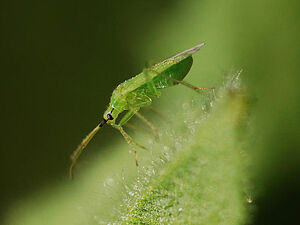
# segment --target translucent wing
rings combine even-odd
[[[166,60],[165,61],[173,60],[178,61],[180,61],[190,56],[196,52],[202,47],[206,44],[204,43],[200,43],[202,44],[199,44],[189,49],[183,51],[179,53],[174,56],[173,56]]]
[[[163,71],[175,64],[176,64],[191,56],[196,52],[202,47],[206,44],[205,43],[201,43],[189,49],[183,51],[153,66],[152,69],[158,72],[158,73]]]

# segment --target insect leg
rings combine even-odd
[[[141,128],[139,128],[133,125],[128,123],[128,122],[135,113],[133,110],[131,110],[127,112],[122,118],[118,125],[123,126],[123,125],[133,129],[141,131],[146,133],[146,134],[151,136],[151,133],[150,133],[145,130]]]
[[[133,145],[132,138],[125,132],[121,126],[116,126],[116,127],[120,132],[123,136],[134,152],[135,156],[136,166],[138,166],[138,159],[137,152]]]
[[[134,146],[134,144],[142,148],[146,149],[145,147],[133,141],[133,139],[125,132],[123,128],[119,125],[112,124],[112,125],[115,129],[119,130],[122,135],[126,141],[132,149],[135,155],[136,165],[137,167],[138,165],[138,159],[137,152]]]
[[[129,140],[131,144],[133,144],[145,150],[148,150],[146,147],[134,141],[124,130],[121,126],[117,125],[115,125],[114,128],[118,129],[126,140],[128,142],[127,140]],[[116,126],[118,127],[115,127]]]
[[[126,140],[128,142],[127,140],[129,140],[131,144],[133,144],[145,150],[147,150],[147,148],[140,144],[136,142],[126,133],[122,127],[123,126],[115,125],[113,127],[119,130],[123,136]]]
[[[135,112],[131,110],[127,112],[122,118],[118,124],[119,126],[123,126],[124,125],[130,120],[135,113]]]
[[[135,113],[137,116],[138,117],[147,125],[151,128],[156,138],[158,137],[158,132],[156,127],[148,120],[140,113],[136,111]]]
[[[214,87],[197,87],[190,84],[184,81],[180,81],[180,80],[173,79],[175,83],[178,83],[190,88],[196,91],[200,90],[215,89]]]
[[[146,129],[139,127],[127,122],[124,126],[134,130],[142,132],[149,136],[150,138],[153,137],[152,133],[150,132]]]
[[[158,111],[152,107],[150,106],[146,106],[145,109],[149,109],[150,110],[162,119],[164,120],[168,120],[167,116],[165,114]]]

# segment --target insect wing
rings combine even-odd
[[[202,47],[206,44],[204,43],[200,43],[202,44],[199,44],[189,49],[183,51],[165,60],[164,61],[164,62],[171,61],[175,61],[176,63],[183,60],[184,59],[190,56],[196,52]]]

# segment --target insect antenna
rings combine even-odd
[[[75,166],[79,157],[87,145],[94,136],[98,131],[101,127],[103,127],[107,120],[103,119],[98,126],[91,131],[82,141],[78,146],[71,156],[71,161],[72,161],[71,165],[69,169],[69,175],[72,180],[73,178],[73,169]]]

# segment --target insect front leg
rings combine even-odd
[[[124,130],[121,125],[112,124],[112,125],[115,129],[119,130],[122,135],[126,141],[132,149],[135,155],[136,166],[138,166],[138,157],[137,152],[134,146],[135,145],[136,145],[144,149],[146,149],[145,147],[139,144],[134,141],[133,140]]]
[[[190,84],[184,81],[180,81],[180,80],[173,79],[174,82],[177,83],[181,84],[196,91],[203,90],[216,89],[213,87],[197,87]]]
[[[129,110],[123,117],[119,123],[118,125],[114,124],[111,124],[113,127],[118,129],[125,138],[124,134],[130,139],[131,143],[132,143],[141,148],[147,150],[147,148],[140,144],[136,142],[126,133],[122,127],[124,125],[125,125],[136,112],[137,111]],[[120,127],[121,129],[121,130],[119,129]]]
[[[133,110],[129,110],[122,118],[119,123],[118,125],[121,126],[125,125],[132,117],[135,113]]]
[[[149,121],[136,110],[136,109],[140,109],[142,107],[148,106],[151,104],[152,100],[145,92],[146,91],[140,91],[142,92],[137,92],[133,94],[127,96],[127,101],[130,111],[131,111],[135,114],[148,126],[152,129],[154,134],[156,138],[158,137],[157,132],[157,128]]]

